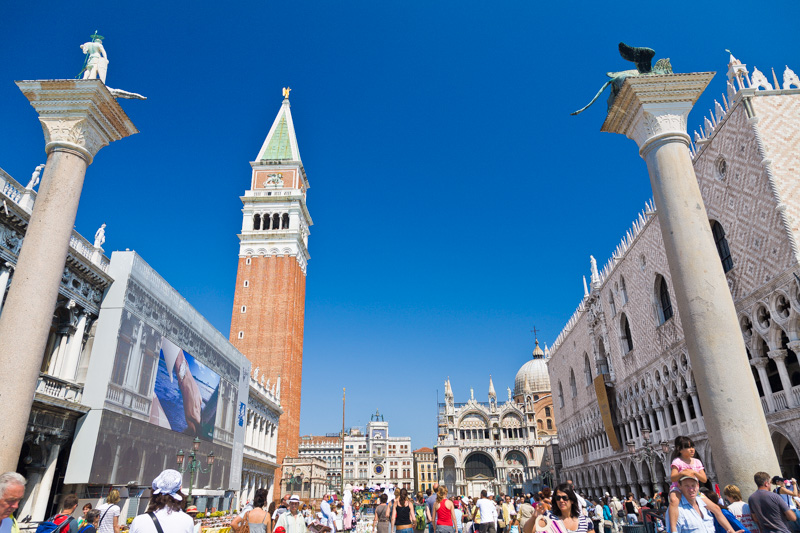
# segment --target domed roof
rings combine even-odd
[[[525,363],[520,369],[516,375],[514,393],[515,397],[524,395],[528,393],[549,392],[551,391],[549,375],[545,359],[545,354],[539,346],[537,339],[535,348],[533,352],[533,359]]]

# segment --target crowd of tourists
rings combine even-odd
[[[745,503],[740,487],[728,484],[720,495],[702,485],[708,482],[703,464],[695,457],[694,445],[688,437],[678,437],[675,442],[675,456],[671,462],[670,491],[636,501],[632,493],[619,497],[606,493],[602,499],[589,500],[568,481],[535,494],[490,496],[484,489],[476,499],[465,495],[449,495],[447,486],[434,483],[432,489],[415,494],[390,486],[380,489],[369,530],[373,533],[589,533],[635,533],[627,527],[648,524],[650,533],[800,533],[797,509],[800,505],[800,491],[795,480],[760,472],[754,474],[755,490]],[[324,496],[317,511],[309,504],[302,505],[298,495],[285,495],[280,502],[267,502],[268,490],[260,488],[229,525],[232,533],[333,533],[358,529],[360,509],[353,510],[351,495],[348,490],[340,502],[331,493]],[[196,519],[197,508],[188,504],[182,490],[182,474],[168,468],[153,480],[151,495],[146,512],[135,517],[130,524],[129,533],[202,533],[202,522]],[[37,533],[120,533],[122,529],[119,491],[111,489],[105,502],[96,508],[86,503],[78,514],[79,499],[73,493],[63,498],[60,511],[37,526]],[[13,514],[24,496],[26,480],[19,474],[11,472],[0,475],[0,533],[19,533],[20,526]]]

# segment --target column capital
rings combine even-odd
[[[786,359],[788,353],[786,349],[776,349],[774,350],[770,350],[767,354],[770,359],[778,361],[782,361]]]
[[[796,353],[800,351],[800,340],[796,340],[794,341],[790,341],[787,345],[789,349]]]
[[[631,76],[627,78],[609,111],[601,131],[622,134],[635,141],[639,147],[641,157],[645,156],[653,142],[659,140],[680,141],[690,145],[690,139],[686,130],[687,117],[693,106],[715,74],[714,72]]]
[[[769,361],[770,360],[766,357],[759,357],[754,359],[750,360],[750,364],[755,367],[760,369],[762,368],[766,368],[767,365]]]
[[[70,150],[79,153],[90,165],[99,150],[112,142],[139,132],[100,79],[77,80],[73,79],[64,80],[27,80],[15,82],[37,112],[43,128],[46,144],[45,149],[48,154],[57,149]]]

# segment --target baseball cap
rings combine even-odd
[[[687,474],[680,477],[678,481],[679,482],[683,481],[685,479],[692,479],[696,481],[698,481],[696,477],[697,476]]]

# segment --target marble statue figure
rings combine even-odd
[[[108,64],[108,60],[106,52],[102,44],[103,37],[98,35],[96,31],[91,37],[92,41],[84,43],[80,47],[83,52],[86,56],[85,64],[82,73],[82,79],[99,79],[105,84]]]
[[[40,180],[40,175],[46,164],[41,164],[36,166],[34,171],[29,182],[26,187],[27,190],[32,190],[39,184]]]
[[[97,231],[95,235],[94,246],[96,248],[101,248],[105,241],[105,229],[106,225],[104,222]]]

